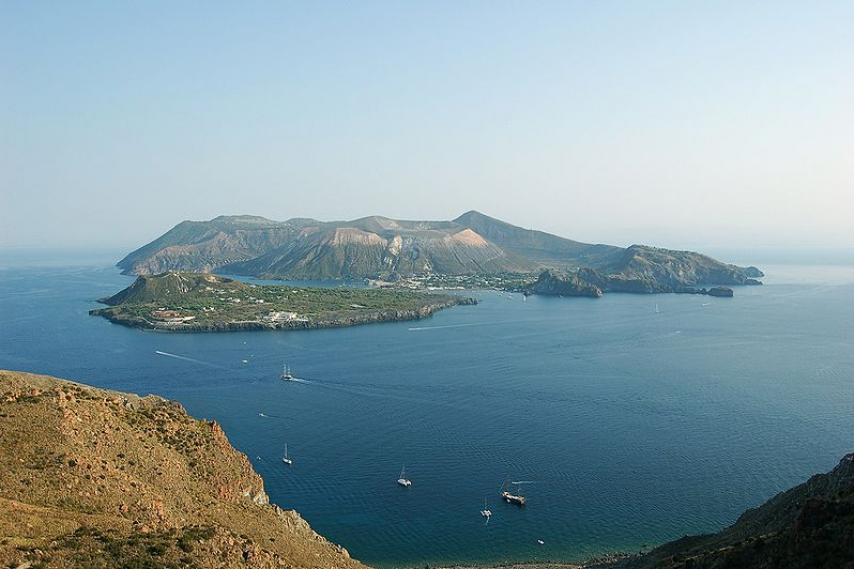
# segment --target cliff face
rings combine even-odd
[[[518,227],[475,211],[470,211],[456,218],[454,222],[471,229],[511,253],[536,262],[538,266],[567,268],[571,269],[583,266],[601,266],[616,261],[624,251],[622,247],[600,244],[590,244],[576,241],[540,231]]]
[[[107,391],[48,377],[0,370],[0,501],[0,562],[3,566],[88,567],[182,567],[362,567],[346,551],[317,535],[297,513],[270,505],[261,480],[244,455],[233,449],[218,424],[189,418],[180,404],[153,396],[143,397]]]
[[[305,220],[293,220],[289,222],[277,222],[254,216],[221,216],[212,220],[203,222],[183,221],[157,239],[127,255],[117,264],[128,274],[155,274],[175,269],[191,272],[211,272],[227,264],[252,259],[299,237],[303,230]]]
[[[672,290],[666,285],[655,280],[653,277],[645,275],[603,274],[595,269],[587,268],[582,268],[577,273],[577,277],[598,287],[605,292],[655,293],[660,292],[669,292]]]
[[[731,526],[716,534],[685,537],[656,548],[647,554],[620,562],[615,566],[627,569],[668,568],[733,569],[748,567],[767,568],[778,567],[835,569],[845,567],[854,567],[854,454],[849,454],[829,473],[815,475],[806,482],[779,494],[757,508],[748,510]]]
[[[341,227],[315,232],[295,242],[284,245],[249,261],[223,266],[222,271],[236,274],[257,275],[267,278],[323,279],[362,278],[396,274],[407,275],[431,273],[457,275],[485,272],[490,273],[529,270],[532,264],[510,258],[503,250],[472,232],[461,228],[414,230],[402,228],[370,232],[351,227]]]

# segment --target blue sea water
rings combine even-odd
[[[107,388],[179,399],[192,415],[220,421],[233,444],[251,458],[274,502],[299,511],[318,532],[349,549],[356,558],[381,566],[532,560],[573,560],[608,551],[634,550],[692,533],[715,531],[731,523],[746,509],[834,464],[854,448],[854,271],[849,267],[766,267],[766,286],[739,288],[732,300],[686,295],[607,295],[601,299],[528,298],[491,291],[475,292],[481,304],[447,309],[426,320],[313,331],[170,335],[129,329],[86,314],[96,299],[126,287],[133,279],[119,274],[108,259],[80,254],[71,262],[34,263],[0,262],[0,368],[50,374]],[[505,479],[523,480],[529,506],[523,509],[499,502],[499,488]],[[305,382],[285,383],[278,378],[284,362]],[[395,483],[404,462],[413,486],[406,490]],[[494,515],[487,525],[479,514],[486,497]],[[286,468],[280,459],[286,442],[295,464]]]

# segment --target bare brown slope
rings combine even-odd
[[[190,418],[179,404],[153,396],[144,397],[106,391],[49,377],[0,370],[0,512],[0,566],[15,566],[26,562],[47,567],[182,567],[363,567],[344,550],[315,533],[297,513],[269,504],[261,480],[244,455],[232,448],[218,424]]]

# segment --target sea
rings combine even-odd
[[[583,559],[605,553],[640,551],[683,535],[717,531],[734,522],[742,512],[834,465],[854,446],[854,265],[765,265],[745,254],[745,261],[766,271],[765,285],[737,288],[734,297],[610,294],[600,299],[531,297],[490,290],[466,292],[480,303],[446,309],[425,320],[303,331],[168,334],[130,329],[87,314],[99,298],[113,294],[133,282],[113,266],[123,252],[25,252],[0,253],[0,368],[48,374],[100,387],[179,400],[192,415],[220,422],[233,445],[249,457],[276,505],[299,511],[314,529],[364,562],[381,567]],[[527,496],[525,509],[500,501],[502,485]],[[281,381],[282,365],[289,365],[298,382]],[[396,483],[403,466],[413,486],[404,488]],[[488,522],[479,514],[486,503],[493,513]],[[293,466],[281,462],[286,443]]]

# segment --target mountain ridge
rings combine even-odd
[[[313,279],[324,280],[409,277],[419,275],[443,275],[448,276],[502,274],[536,275],[546,268],[578,275],[580,270],[591,269],[618,284],[610,287],[591,282],[604,290],[636,292],[663,292],[686,286],[758,284],[751,279],[763,275],[759,269],[728,264],[699,253],[638,245],[625,248],[602,244],[587,244],[533,229],[525,229],[472,210],[452,220],[399,220],[375,215],[348,221],[320,221],[303,217],[278,222],[257,216],[220,216],[209,221],[183,221],[153,241],[126,255],[118,264],[125,274],[157,274],[172,270],[192,272],[214,272],[274,279]],[[622,281],[633,281],[632,286],[620,287]]]

